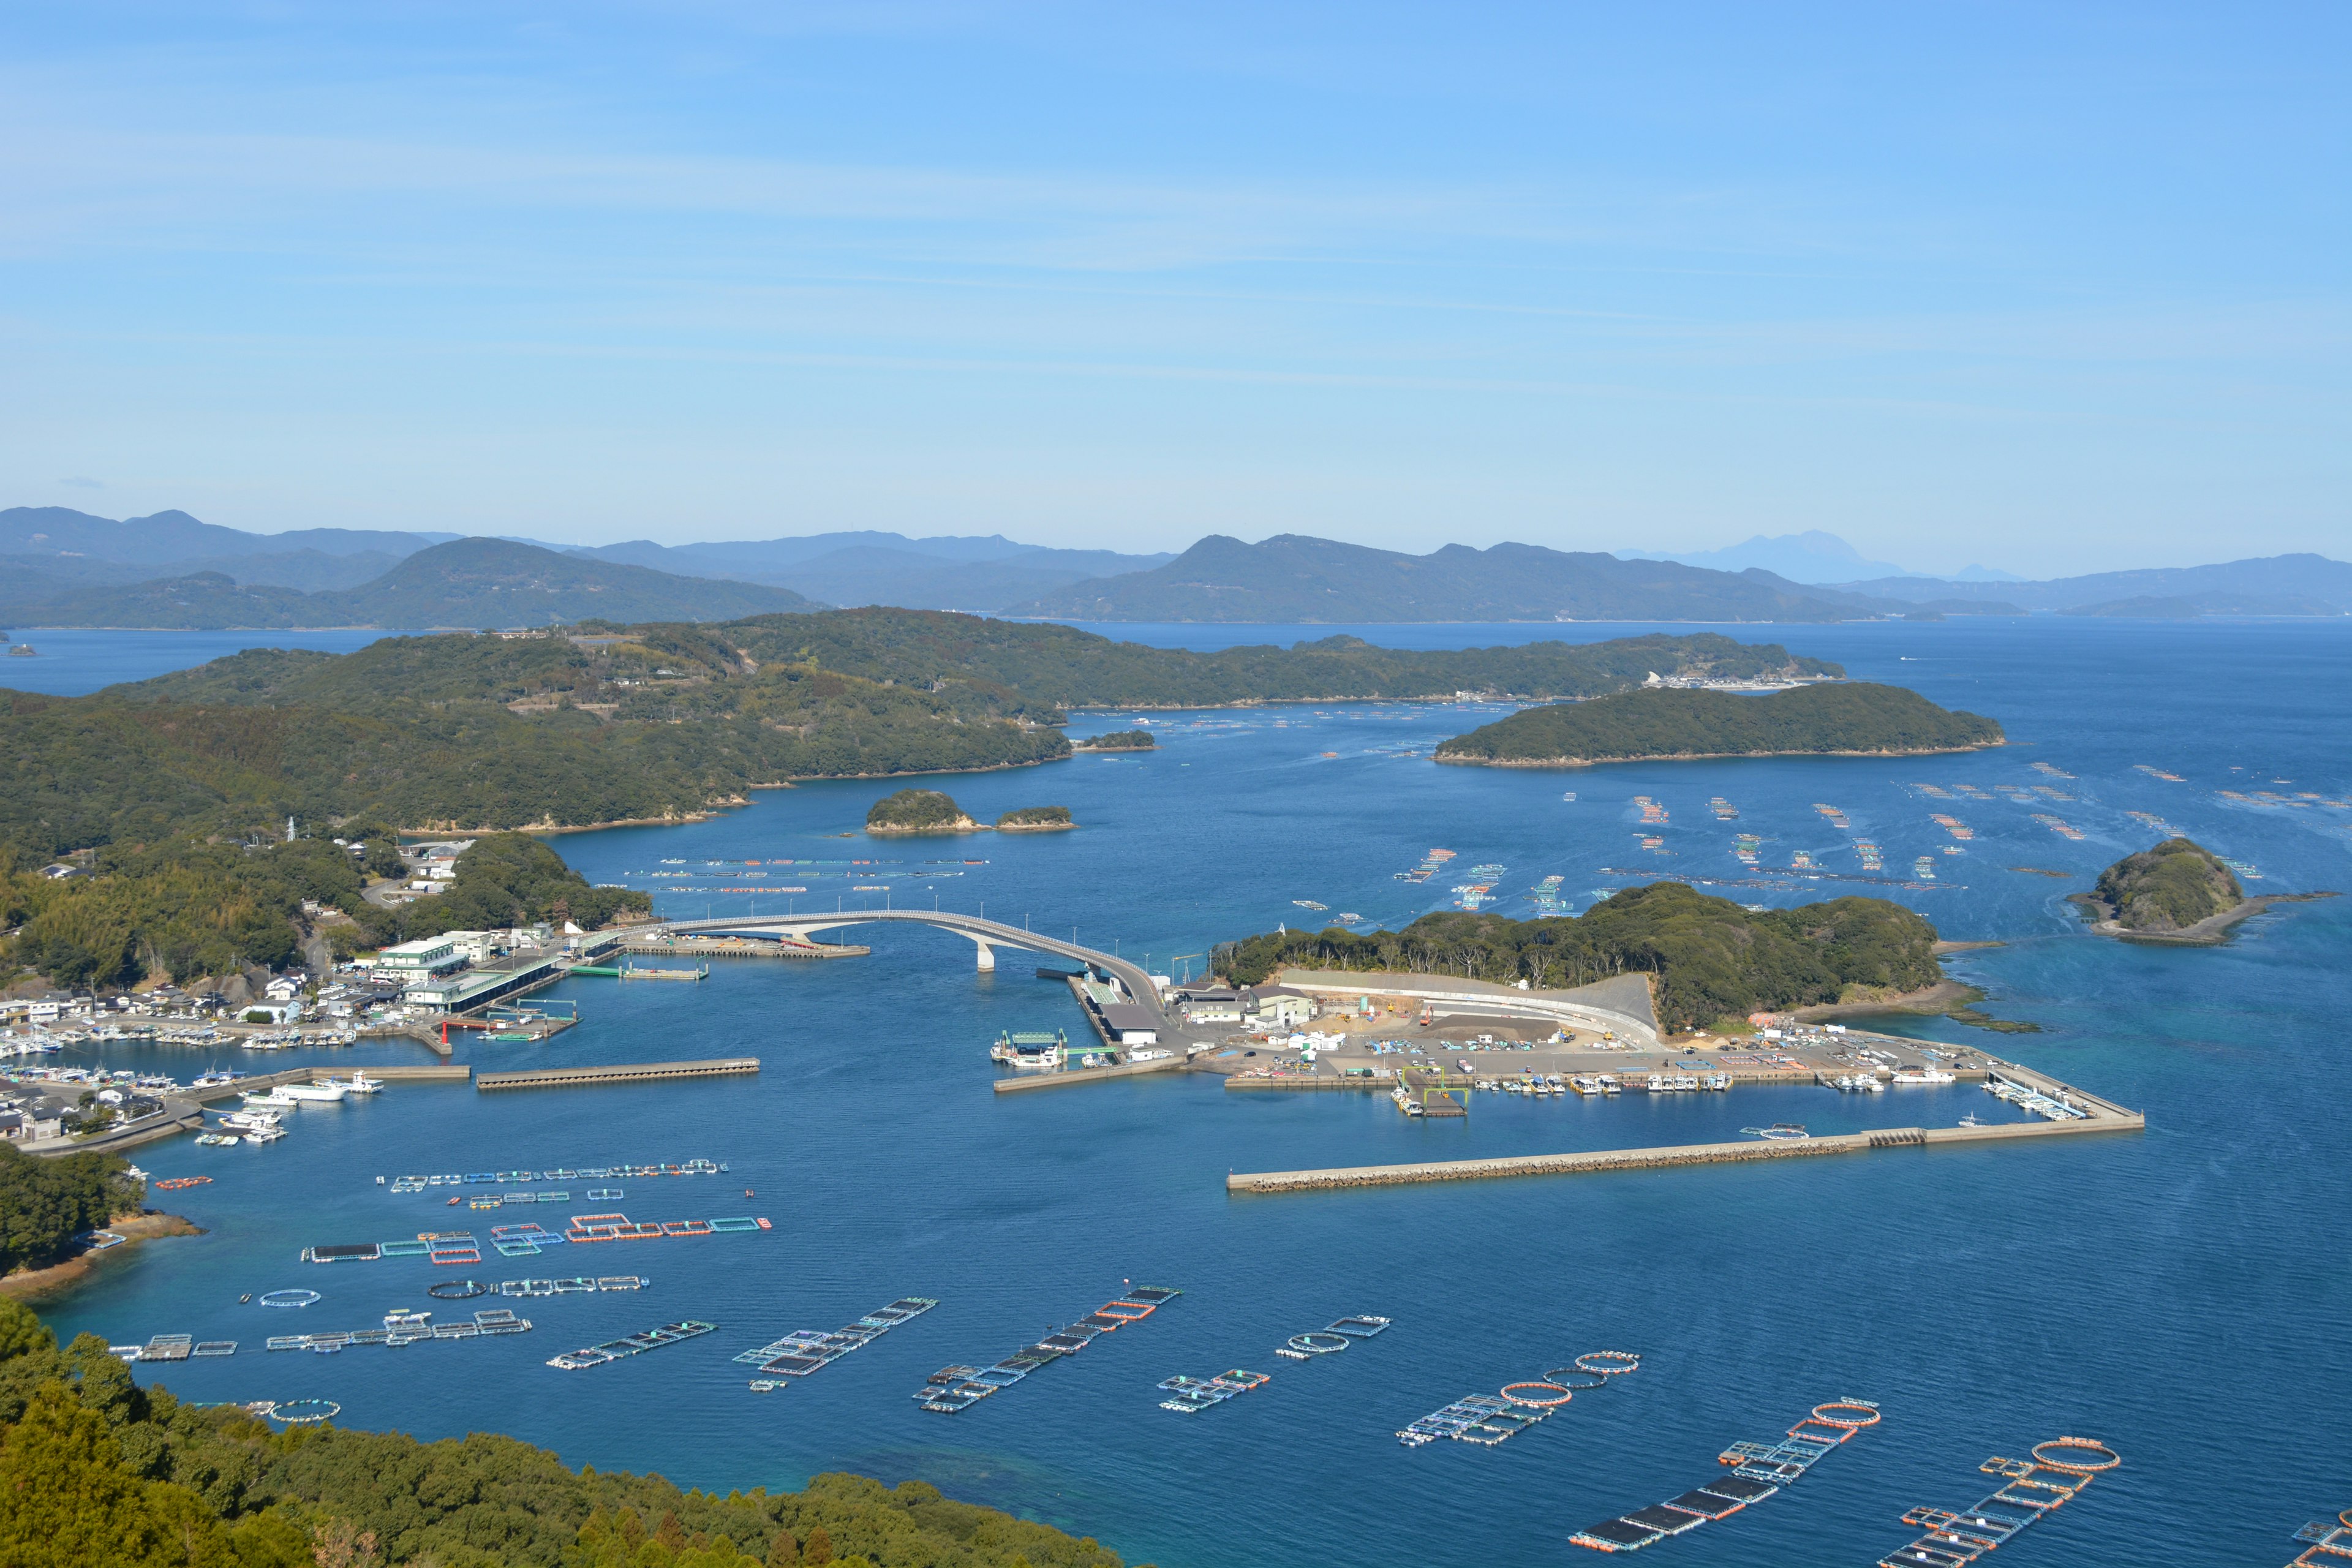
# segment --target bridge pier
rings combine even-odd
[[[987,941],[972,935],[976,949],[976,971],[983,973],[993,972],[996,966],[994,947]]]

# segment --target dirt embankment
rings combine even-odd
[[[21,1270],[0,1279],[0,1294],[24,1301],[58,1294],[89,1278],[109,1259],[128,1256],[144,1242],[160,1237],[203,1235],[205,1230],[181,1216],[149,1211],[110,1223],[107,1230],[124,1238],[122,1244],[100,1249],[88,1248],[48,1268]]]

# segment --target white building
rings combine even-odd
[[[371,962],[371,967],[400,982],[410,982],[444,974],[463,967],[469,961],[452,939],[454,932],[437,936],[416,939],[383,949]]]

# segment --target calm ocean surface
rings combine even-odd
[[[871,865],[768,868],[759,908],[933,900],[1167,963],[1325,905],[1398,923],[1447,897],[1393,879],[1433,846],[1503,865],[1501,913],[1554,873],[1575,908],[1645,873],[1736,882],[1733,832],[1760,834],[1768,867],[1806,849],[1830,872],[1858,871],[1851,842],[1811,807],[1842,806],[1898,875],[1933,855],[1936,886],[1895,892],[1955,938],[2004,941],[1952,966],[2042,1034],[1990,1038],[1939,1019],[1912,1032],[1986,1044],[2149,1114],[2146,1134],[1710,1170],[1231,1200],[1226,1171],[1664,1142],[1789,1120],[1820,1130],[1951,1121],[1995,1103],[1971,1088],[1853,1098],[1801,1089],[1586,1105],[1477,1097],[1465,1125],[1407,1122],[1378,1097],[1226,1095],[1213,1079],[1149,1079],[997,1100],[983,1047],[1003,1028],[1079,1026],[1066,994],[1019,961],[981,977],[961,938],[875,927],[869,959],[719,966],[701,987],[567,982],[588,1022],[543,1048],[467,1046],[460,1058],[498,1068],[757,1053],[758,1079],[484,1097],[468,1089],[394,1086],[374,1103],[305,1110],[272,1148],[141,1150],[154,1174],[215,1177],[170,1200],[210,1234],[144,1247],[50,1311],[63,1332],[236,1338],[236,1356],[163,1369],[194,1399],[333,1397],[349,1424],[437,1436],[503,1429],[583,1462],[725,1489],[853,1468],[1045,1519],[1160,1564],[1507,1565],[1578,1561],[1570,1531],[1698,1484],[1727,1442],[1776,1435],[1819,1400],[1874,1399],[1886,1417],[1765,1504],[1654,1548],[1660,1564],[1868,1563],[1909,1538],[1903,1509],[1968,1504],[1990,1489],[1978,1463],[2063,1433],[2105,1439],[2127,1462],[2001,1553],[2003,1564],[2283,1563],[2301,1521],[2352,1504],[2352,1268],[2346,1251],[2352,899],[2260,917],[2222,950],[2135,949],[2084,935],[2061,899],[2168,824],[2261,872],[2260,891],[2352,889],[2352,811],[2296,799],[2352,794],[2352,625],[2036,621],[1735,629],[2000,719],[2014,744],[1962,758],[1702,763],[1537,773],[1433,767],[1426,748],[1486,717],[1456,707],[1332,706],[1153,717],[1160,752],[940,781],[975,814],[1066,803],[1086,826],[1067,836],[878,843],[851,834],[885,784],[811,784],[704,825],[570,836],[558,845],[591,879],[702,889],[755,885],[730,859],[859,859]],[[648,1291],[530,1302],[527,1337],[317,1355],[264,1353],[268,1334],[368,1326],[453,1272],[404,1259],[319,1268],[299,1248],[594,1210],[653,1219],[764,1215],[772,1231],[484,1263],[476,1278],[638,1271]],[[728,1162],[728,1176],[623,1183],[624,1199],[476,1215],[375,1186],[377,1175],[694,1158]],[[1497,1448],[1395,1443],[1407,1420],[1602,1347],[1642,1352],[1642,1369]],[[1117,1295],[1125,1281],[1181,1287],[1174,1304],[956,1417],[924,1414],[908,1396],[937,1366],[990,1362]],[[730,1356],[800,1328],[829,1329],[906,1293],[942,1305],[781,1394],[753,1394]],[[1157,642],[1283,641],[1352,628],[1375,640],[1465,644],[1645,629],[1575,627],[1100,628]],[[544,1367],[548,1355],[683,1316],[719,1323],[710,1336],[580,1373]],[[1266,1388],[1189,1418],[1157,1409],[1159,1380],[1233,1367],[1275,1373]],[[1285,1337],[1357,1311],[1394,1318],[1384,1337],[1305,1365],[1271,1355]],[[1778,904],[1873,889],[1828,881],[1713,891]],[[238,1296],[300,1284],[326,1298],[299,1313],[237,1305]],[[1664,856],[1639,848],[1635,794],[1670,808]],[[752,894],[675,890],[666,912],[744,910]],[[1977,830],[1965,856],[1942,856],[1937,811]],[[118,1049],[111,1059],[195,1070],[186,1053]],[[316,1058],[341,1066],[423,1055],[383,1046]],[[2013,802],[1993,786],[2050,786],[2071,798]]]

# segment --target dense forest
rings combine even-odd
[[[890,1488],[854,1475],[819,1475],[799,1492],[683,1490],[659,1477],[568,1469],[549,1451],[491,1434],[424,1444],[405,1436],[310,1426],[275,1432],[239,1407],[184,1405],[163,1387],[142,1388],[100,1339],[85,1334],[60,1351],[47,1327],[22,1305],[0,1299],[0,1561],[12,1568],[350,1568],[429,1563],[440,1568],[1119,1568],[1120,1558],[1095,1542],[991,1510],[949,1500],[919,1480]]]
[[[1674,1032],[1710,1026],[1750,1014],[1838,1001],[1849,985],[1896,993],[1925,988],[1941,978],[1934,955],[1935,930],[1923,917],[1889,901],[1854,897],[1759,913],[1672,881],[1622,890],[1580,916],[1519,921],[1490,914],[1443,911],[1423,916],[1399,931],[1352,932],[1340,928],[1261,934],[1218,948],[1213,965],[1238,984],[1258,984],[1284,967],[1457,974],[1498,983],[1561,989],[1633,972],[1651,974],[1660,1024]]]
[[[2243,888],[2231,869],[2210,852],[2185,837],[2177,837],[2112,864],[2101,875],[2091,896],[2123,930],[2156,933],[2174,932],[2235,908],[2244,900]]]
[[[1807,686],[1758,697],[1682,688],[1636,689],[1591,700],[1528,710],[1440,744],[1434,755],[1439,762],[1495,765],[1559,766],[1635,760],[1726,755],[1803,754],[1911,754],[1999,745],[2005,738],[1998,722],[1976,714],[1946,710],[1905,689],[1865,683]]]
[[[69,986],[125,987],[154,975],[179,983],[258,968],[281,969],[296,960],[308,935],[325,942],[333,956],[442,931],[495,929],[542,920],[571,920],[590,930],[625,911],[649,909],[646,894],[613,888],[593,888],[543,843],[521,834],[484,836],[458,858],[454,881],[442,892],[388,909],[365,900],[359,866],[345,848],[316,837],[249,846],[172,837],[153,845],[109,845],[93,858],[96,875],[52,880],[11,861],[12,848],[0,841],[0,924],[16,929],[5,954],[17,963]],[[398,871],[387,828],[362,825],[354,828],[375,870]],[[344,917],[304,914],[306,900]]]
[[[103,1226],[118,1215],[137,1213],[144,1200],[144,1188],[121,1158],[88,1151],[52,1158],[28,1155],[11,1144],[0,1143],[0,1277],[21,1269],[44,1268],[61,1260],[77,1235]]]

